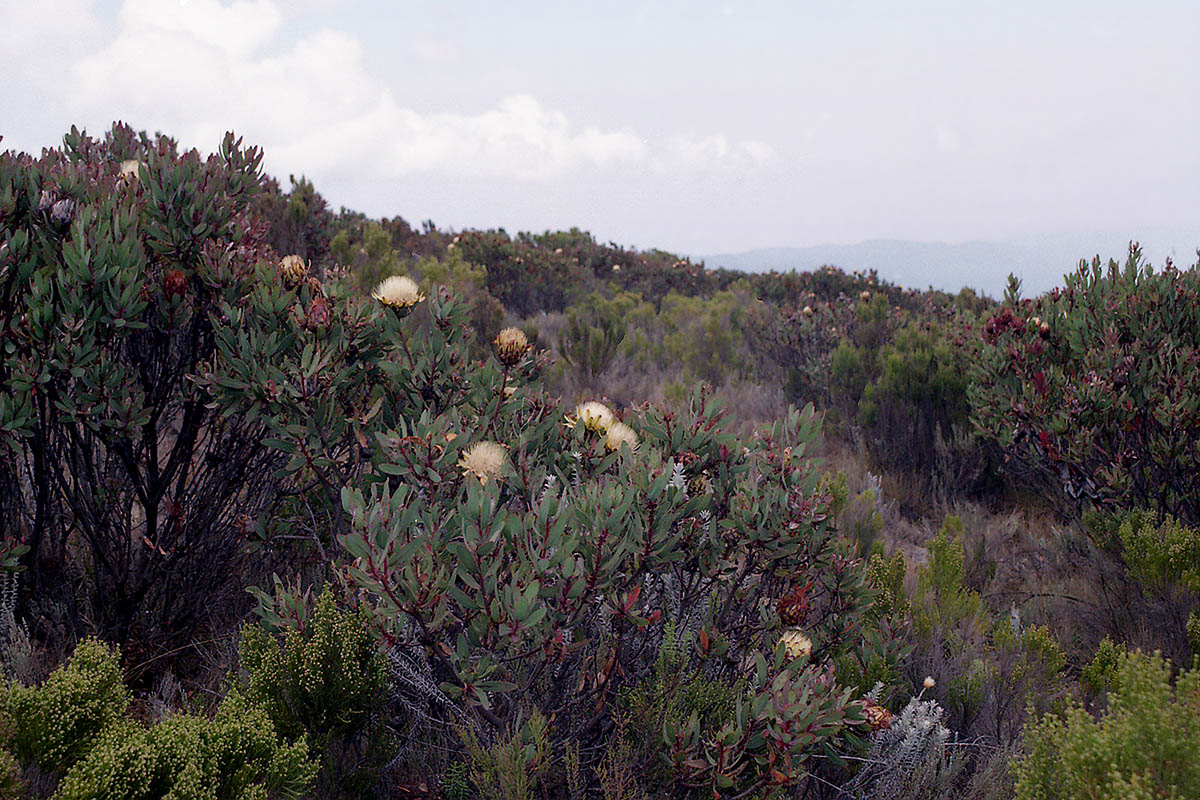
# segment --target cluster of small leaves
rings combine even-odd
[[[244,626],[239,646],[240,667],[248,673],[244,692],[248,699],[266,710],[277,730],[292,740],[305,736],[318,753],[331,738],[352,735],[366,726],[382,702],[387,679],[387,659],[372,635],[367,618],[338,609],[333,592],[327,588],[318,598],[305,626],[287,629],[280,642],[260,626]]]
[[[53,796],[55,800],[79,800],[104,797],[113,800],[154,800],[165,797],[210,798],[214,800],[265,800],[269,797],[300,797],[315,778],[317,764],[309,759],[304,740],[291,744],[280,740],[266,711],[234,692],[226,697],[213,719],[190,715],[173,715],[149,728],[126,716],[130,695],[122,681],[118,652],[95,640],[86,640],[78,646],[72,656],[39,686],[10,685],[4,697],[4,745],[14,753],[20,764],[63,776]]]
[[[1122,654],[1105,710],[1096,718],[1077,705],[1060,714],[1049,714],[1025,727],[1023,752],[1015,758],[1012,766],[1016,782],[1016,797],[1020,800],[1049,800],[1186,798],[1200,795],[1200,760],[1194,756],[1200,749],[1200,664],[1180,672],[1172,682],[1173,667],[1158,655]]]
[[[880,616],[893,615],[899,617],[908,610],[908,599],[904,587],[904,582],[907,571],[907,563],[902,552],[896,551],[890,559],[879,552],[872,553],[867,566],[867,575],[869,583],[879,593],[874,604],[874,613]]]
[[[1162,591],[1177,587],[1200,596],[1200,529],[1185,526],[1169,515],[1158,521],[1154,513],[1134,512],[1125,516],[1118,529],[1122,557],[1131,577],[1151,590]]]
[[[1049,499],[1074,507],[1085,501],[1128,508],[1143,507],[1171,514],[1189,524],[1200,522],[1200,456],[1187,433],[1200,426],[1200,270],[1179,270],[1168,264],[1160,273],[1144,263],[1139,249],[1134,245],[1123,267],[1111,261],[1105,270],[1097,260],[1066,276],[1064,288],[1032,300],[1018,300],[1016,283],[1010,287],[1003,307],[985,325],[972,362],[970,395],[973,423],[982,435],[997,442],[1007,455],[1006,468],[1015,479],[1042,490]]]
[[[1081,675],[1081,683],[1092,695],[1098,695],[1115,688],[1118,672],[1124,661],[1126,654],[1126,649],[1123,644],[1115,643],[1111,638],[1106,636],[1101,642],[1093,658],[1083,669]]]
[[[130,698],[122,679],[117,653],[95,639],[88,639],[78,645],[70,659],[50,675],[42,685],[35,687],[12,684],[4,699],[4,713],[10,724],[9,745],[22,763],[38,765],[50,771],[63,771],[89,751],[102,733],[117,724],[126,713]]]
[[[116,800],[157,800],[161,798],[183,797],[201,800],[267,800],[272,797],[297,798],[304,796],[316,775],[317,763],[309,758],[305,742],[288,743],[280,740],[265,710],[233,694],[225,699],[212,720],[192,715],[174,715],[148,728],[128,719],[111,726],[100,735],[84,758],[67,771],[52,800],[90,800],[101,797]]]

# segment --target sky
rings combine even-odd
[[[364,0],[0,0],[7,63],[0,87],[0,147],[34,152],[57,143],[73,123],[99,135],[117,118],[210,152],[228,129],[265,148],[265,167],[285,184],[288,174],[306,174],[333,205],[452,228],[587,229],[603,241],[696,254],[881,239],[945,242],[1018,240],[1081,231],[1103,231],[1128,239],[1150,229],[1167,238],[1200,229],[1195,196],[1200,180],[1200,73],[1194,58],[1200,2],[1059,1],[745,2],[368,2]]]

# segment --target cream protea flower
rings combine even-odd
[[[294,287],[303,281],[308,275],[309,267],[302,257],[296,254],[292,254],[284,257],[280,262],[279,268],[279,272],[285,283],[290,287]]]
[[[922,684],[925,689],[932,689],[935,687],[936,683],[935,679],[931,676],[927,676]]]
[[[781,637],[781,641],[784,645],[786,655],[789,661],[811,654],[813,645],[811,640],[800,628],[791,628],[784,631]]]
[[[122,162],[119,171],[120,178],[128,182],[134,182],[139,180],[139,171],[140,163],[135,159],[130,159]]]
[[[391,276],[380,283],[375,289],[372,296],[383,304],[398,309],[408,309],[425,299],[424,295],[420,293],[417,283],[412,279],[406,276]]]
[[[473,474],[479,479],[480,483],[486,485],[490,479],[498,478],[502,472],[507,459],[507,448],[503,445],[489,441],[480,441],[468,447],[461,456],[457,466],[464,471],[464,475]]]
[[[500,331],[494,342],[498,359],[507,366],[513,366],[519,363],[529,348],[528,340],[523,331],[515,327],[509,327]]]
[[[608,429],[605,439],[605,445],[608,450],[615,451],[620,451],[622,444],[627,445],[631,453],[636,452],[639,442],[637,434],[626,424],[619,422],[614,422]]]
[[[575,408],[575,413],[565,418],[572,427],[582,422],[584,428],[597,433],[605,433],[616,419],[606,404],[592,401],[582,403]]]

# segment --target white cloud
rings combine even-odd
[[[125,0],[119,15],[123,28],[122,35],[134,42],[174,33],[233,55],[246,56],[270,41],[283,21],[283,16],[273,0],[238,0],[227,6],[216,0]]]
[[[102,29],[96,17],[92,0],[43,0],[37,3],[29,2],[3,3],[2,10],[6,31],[4,38],[6,69],[15,71],[21,78],[39,86],[52,86],[60,82],[64,72],[63,60],[79,58],[95,42]]]
[[[777,155],[774,149],[765,143],[757,140],[729,141],[724,135],[716,134],[700,138],[677,136],[671,138],[658,168],[668,171],[684,170],[688,171],[727,170],[745,169],[763,165],[773,160]]]
[[[393,177],[421,173],[512,178],[527,181],[549,181],[574,171],[641,167],[666,172],[751,169],[773,158],[771,147],[758,141],[729,142],[722,134],[648,142],[634,132],[579,125],[527,94],[515,93],[476,113],[427,112],[403,106],[391,89],[369,73],[359,39],[327,28],[294,42],[281,41],[285,14],[274,0],[238,0],[229,5],[216,0],[126,0],[118,16],[119,30],[105,47],[75,61],[74,79],[63,87],[72,108],[88,110],[91,119],[116,118],[177,135],[184,144],[211,147],[228,127],[265,148],[269,170],[303,171],[316,177],[349,176]]]

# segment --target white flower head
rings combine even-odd
[[[622,445],[627,445],[631,453],[636,453],[640,441],[635,431],[627,425],[621,422],[614,422],[608,429],[605,439],[605,445],[607,449],[615,452],[620,451]]]
[[[612,411],[605,405],[596,401],[590,401],[579,405],[576,409],[574,415],[574,421],[582,423],[587,429],[597,433],[604,433],[615,423],[615,417]]]
[[[119,169],[119,174],[121,179],[128,182],[135,182],[139,181],[139,173],[140,163],[135,159],[130,159],[122,162]]]
[[[460,458],[458,465],[465,475],[474,475],[485,486],[489,480],[500,477],[507,460],[507,448],[503,445],[489,441],[480,441],[467,448]]]
[[[300,255],[293,254],[284,257],[280,262],[279,271],[286,284],[290,287],[294,287],[304,280],[308,276],[309,270],[309,266]]]
[[[530,348],[527,337],[519,328],[509,327],[500,331],[494,341],[497,356],[502,363],[509,366],[513,366],[519,363]]]
[[[372,295],[375,299],[390,307],[398,309],[408,309],[425,299],[416,282],[408,276],[391,276],[380,283],[375,289]]]
[[[811,654],[813,646],[811,639],[799,628],[789,628],[782,634],[781,639],[784,645],[786,657],[790,660],[794,660],[803,656],[807,656]]]

